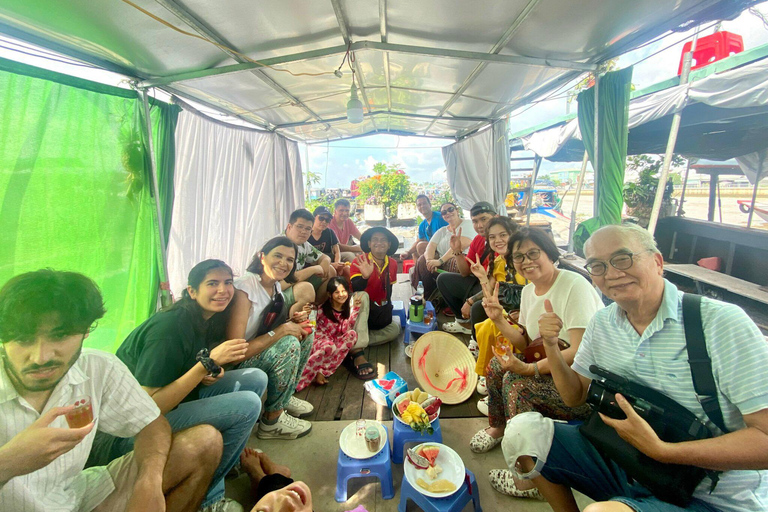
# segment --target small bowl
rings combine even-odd
[[[405,393],[398,396],[393,402],[392,407],[392,411],[394,418],[401,423],[405,425],[409,425],[404,421],[403,421],[397,409],[397,404],[406,398],[406,394]],[[439,418],[441,408],[438,408],[436,417],[430,421],[430,424],[434,423],[435,419]],[[429,395],[430,397],[433,395]]]

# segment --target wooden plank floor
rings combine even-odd
[[[374,402],[365,391],[364,382],[351,375],[344,367],[340,367],[325,386],[310,385],[295,396],[308,401],[315,407],[311,416],[304,418],[310,421],[347,421],[361,418],[365,419],[392,420],[392,415],[390,410]],[[388,344],[370,347],[366,351],[366,357],[375,366],[378,377],[382,377],[389,371],[394,371],[406,380],[410,390],[418,385],[411,370],[410,361],[404,354],[403,331],[400,337]],[[469,400],[461,404],[453,405],[444,405],[441,410],[441,418],[461,418],[483,416],[477,411],[476,404],[481,397],[476,391]],[[393,300],[402,300],[407,304],[412,292],[408,280],[407,274],[398,274],[398,283],[393,288]],[[450,320],[441,313],[437,316],[440,323]],[[457,335],[466,344],[470,338],[465,335]]]

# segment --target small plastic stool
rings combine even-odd
[[[404,301],[392,301],[393,309],[393,317],[398,317],[400,322],[401,329],[404,329],[406,325],[406,313],[404,307]]]
[[[444,498],[433,498],[425,496],[411,486],[405,477],[403,477],[401,488],[401,496],[398,508],[398,512],[405,512],[408,499],[411,499],[423,512],[459,512],[464,509],[465,505],[472,500],[475,512],[482,512],[479,494],[479,489],[476,483],[475,476],[471,471],[467,469],[466,474],[465,481],[461,488],[451,495]]]
[[[442,443],[442,435],[438,416],[432,424],[433,432],[431,435],[418,433],[400,421],[394,418],[394,424],[393,428],[394,432],[391,459],[393,463],[400,464],[404,463],[404,454],[405,444],[409,442],[414,442],[418,443],[429,442]]]
[[[434,307],[430,301],[426,301],[424,308],[425,314],[430,311],[432,312],[433,316],[432,321],[428,324],[421,322],[412,322],[408,319],[405,324],[405,332],[403,340],[404,344],[410,344],[411,332],[422,334],[436,330],[437,326],[437,316]]]
[[[353,478],[375,476],[380,480],[383,499],[392,499],[394,495],[394,489],[387,428],[384,426],[386,432],[385,445],[379,453],[373,457],[365,459],[354,459],[345,455],[340,448],[337,465],[337,479],[335,495],[335,500],[340,503],[347,501],[347,485],[349,480]]]
[[[415,266],[415,261],[413,260],[404,260],[402,264],[403,273],[408,273],[411,268]]]

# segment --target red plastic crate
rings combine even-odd
[[[721,31],[710,35],[702,37],[697,40],[696,48],[693,53],[693,60],[691,69],[697,69],[725,58],[731,55],[744,51],[743,37],[739,35],[725,31]],[[683,62],[685,54],[691,50],[692,46],[692,40],[684,44],[678,70],[678,76],[682,73]]]

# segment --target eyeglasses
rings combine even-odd
[[[531,261],[538,260],[541,254],[541,249],[532,249],[525,253],[517,253],[513,254],[512,258],[514,262],[518,263],[522,263],[526,257]]]
[[[613,267],[618,270],[627,270],[633,266],[633,258],[636,254],[629,252],[615,255],[608,262]],[[606,262],[598,260],[587,263],[584,267],[591,276],[602,276],[607,272],[608,268]],[[650,252],[650,250],[644,250],[637,254],[641,254],[645,252]]]
[[[441,215],[444,216],[448,214],[452,213],[456,211],[456,208],[452,206],[440,211]]]

